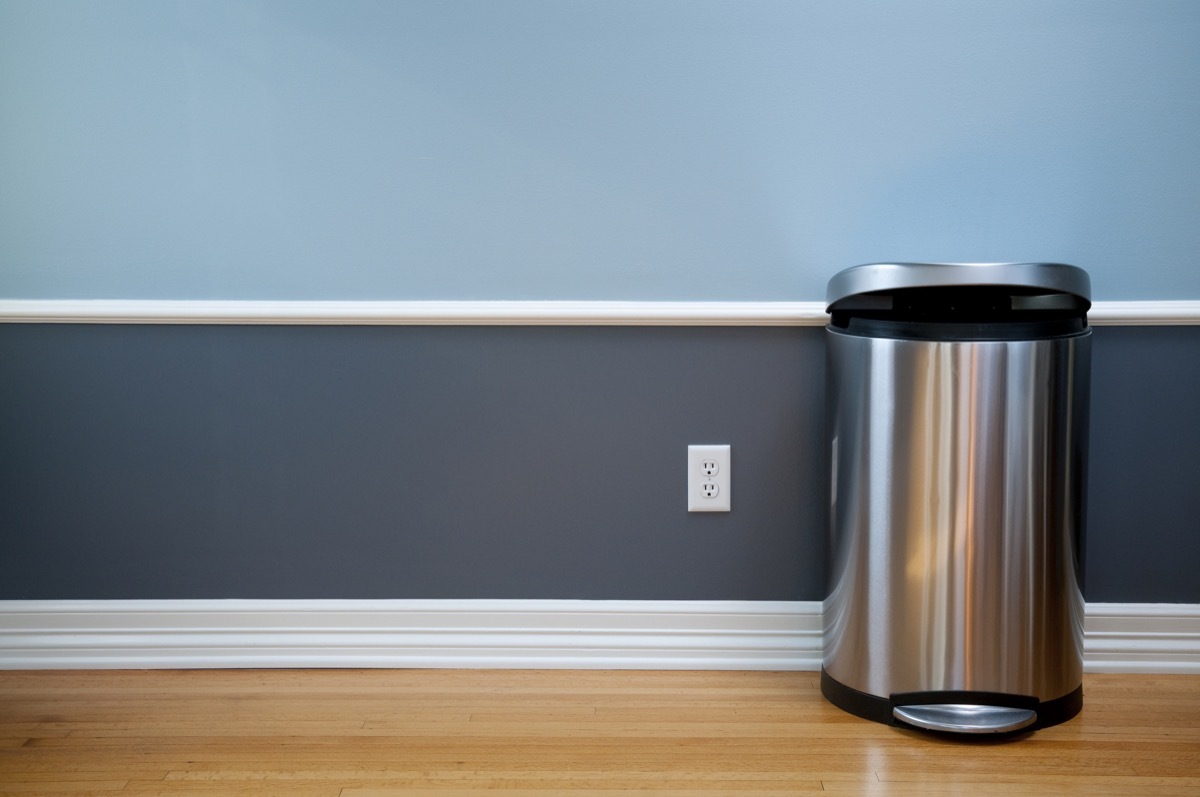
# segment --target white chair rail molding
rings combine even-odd
[[[823,302],[611,301],[273,301],[0,299],[0,323],[230,324],[341,325],[548,325],[742,326],[823,326],[827,321]],[[1200,300],[1169,300],[1165,301],[1101,301],[1093,303],[1088,316],[1093,325],[1200,325]]]

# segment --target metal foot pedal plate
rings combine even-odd
[[[893,708],[893,716],[904,723],[928,730],[979,734],[1013,732],[1029,726],[1036,722],[1038,715],[1034,710],[1001,706],[968,704],[952,704],[899,705]]]

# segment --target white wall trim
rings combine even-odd
[[[1155,326],[1178,325],[1200,325],[1200,301],[1192,300],[1175,300],[1173,301],[1123,301],[1095,302],[1088,314],[1089,323],[1099,326]]]
[[[500,600],[141,600],[137,601],[0,601],[0,668],[160,668],[375,667],[694,669],[813,669],[819,666],[821,643],[819,604],[785,602]]]
[[[674,302],[602,301],[253,301],[0,299],[0,323],[359,325],[525,325],[744,326],[822,326],[828,321],[823,302]],[[1200,325],[1200,300],[1162,301],[1095,302],[1088,316],[1093,325]]]
[[[1179,673],[1200,674],[1200,604],[1149,604],[1089,603],[1086,608],[1085,633],[1085,668],[1091,672],[1132,673]]]
[[[107,300],[0,300],[0,321],[31,323],[231,324],[350,325],[661,325],[673,326],[746,325],[823,325],[827,320],[822,302],[651,302],[605,301],[180,301]]]
[[[132,601],[0,601],[0,669],[85,669],[362,667],[819,670],[822,648],[820,602],[489,600],[136,600]],[[1200,604],[1088,604],[1085,627],[1085,668],[1091,672],[1200,673]]]

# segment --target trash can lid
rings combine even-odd
[[[1090,303],[1090,279],[1086,271],[1076,266],[1056,263],[870,263],[847,268],[832,277],[827,286],[826,303],[827,309],[840,300],[854,295],[903,289],[966,286],[1008,286],[1075,295]]]

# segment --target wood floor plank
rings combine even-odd
[[[344,789],[340,797],[495,797],[495,789],[484,788],[414,789],[410,788],[392,789]],[[594,789],[587,792],[592,797],[647,797],[680,797],[681,791],[674,789],[647,789],[634,791],[625,789]],[[557,792],[550,790],[514,788],[504,787],[504,797],[546,797]],[[691,797],[718,797],[731,793],[725,790],[688,789],[685,793]],[[777,797],[782,792],[774,790],[768,791],[751,790],[740,793],[748,795],[767,794]]]
[[[74,780],[66,780],[61,778],[53,781],[47,780],[15,780],[4,784],[2,788],[7,792],[15,792],[23,794],[42,794],[59,795],[70,792],[91,791],[121,791],[128,785],[128,780],[98,780],[94,779]]]
[[[955,739],[890,728],[850,716],[823,701],[814,673],[768,672],[384,670],[247,671],[0,671],[0,794],[141,795],[213,794],[234,797],[389,797],[400,794],[473,795],[502,788],[510,795],[548,795],[580,790],[590,795],[843,793],[873,794],[1200,795],[1200,676],[1087,676],[1083,713],[1071,722],[1013,740]]]

